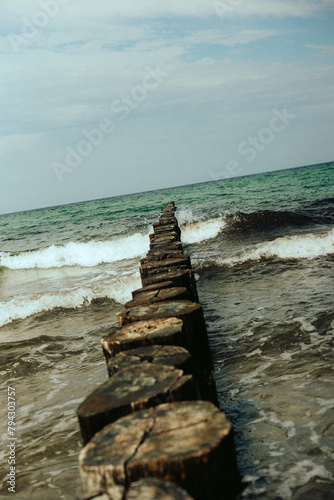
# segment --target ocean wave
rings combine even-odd
[[[309,215],[298,211],[294,212],[284,211],[261,210],[256,212],[244,213],[239,211],[234,214],[226,214],[226,229],[234,231],[251,230],[269,230],[289,226],[297,228],[316,223],[323,222],[319,217]]]
[[[317,225],[327,224],[331,224],[334,220],[333,214],[326,208],[318,208],[322,204],[318,203],[317,210],[306,207],[293,211],[282,211],[264,210],[246,213],[239,211],[235,213],[226,212],[214,218],[204,220],[200,215],[196,217],[191,209],[181,209],[176,213],[182,232],[182,241],[185,243],[195,243],[216,237],[222,231],[229,233],[247,231],[269,231],[287,227],[298,228]]]
[[[225,226],[226,222],[224,220],[224,216],[212,219],[194,222],[190,222],[181,227],[182,235],[182,242],[186,244],[198,243],[199,242],[210,239],[215,238]]]
[[[62,246],[57,246],[53,245],[39,250],[20,252],[21,253],[0,252],[0,267],[5,267],[14,270],[40,268],[44,269],[51,268],[57,268],[69,266],[94,267],[103,263],[111,263],[125,259],[129,259],[144,256],[149,247],[149,241],[148,234],[144,235],[137,233],[130,236],[116,239],[112,241],[91,241],[87,243],[70,242]]]
[[[24,319],[35,314],[43,312],[51,311],[58,308],[65,309],[73,309],[88,306],[100,299],[111,299],[121,304],[123,304],[132,298],[131,291],[141,286],[139,271],[131,275],[124,275],[105,284],[100,283],[89,286],[80,287],[70,290],[65,290],[44,294],[37,294],[13,299],[10,301],[0,304],[0,328],[5,325],[15,320]]]
[[[269,260],[278,258],[283,260],[300,259],[313,259],[322,256],[330,255],[334,253],[334,230],[317,234],[307,234],[299,236],[287,236],[268,242],[262,243],[242,251],[228,258],[223,259],[219,258],[213,260],[215,261],[206,263],[203,265],[233,266],[251,261]]]
[[[195,215],[191,209],[183,207],[177,210],[176,215],[182,233],[181,238],[183,243],[188,244],[196,243],[216,237],[225,226],[226,224],[224,215],[209,219],[204,219]]]

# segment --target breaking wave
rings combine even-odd
[[[268,260],[278,258],[283,260],[300,259],[313,259],[322,256],[330,255],[334,253],[334,230],[317,234],[307,234],[299,236],[287,236],[268,242],[262,243],[247,249],[228,258],[223,259],[221,258],[214,259],[214,264],[220,266],[232,266],[252,261]]]
[[[110,241],[93,241],[86,243],[70,242],[62,246],[57,246],[53,245],[48,247],[32,251],[27,251],[18,253],[0,252],[0,266],[15,270],[39,268],[43,269],[52,268],[58,268],[68,266],[94,267],[100,264],[116,262],[125,259],[129,259],[143,256],[147,252],[149,243],[147,234],[144,235],[137,233],[130,236]]]
[[[122,304],[131,299],[131,291],[141,286],[139,272],[134,274],[115,279],[107,283],[92,284],[70,290],[65,290],[49,293],[32,295],[13,299],[7,302],[0,304],[0,327],[1,327],[15,320],[23,319],[38,313],[50,311],[58,308],[67,309],[71,309],[88,306],[98,299],[111,299]]]

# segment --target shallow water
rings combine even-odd
[[[82,496],[81,484],[78,472],[78,455],[82,445],[76,411],[82,400],[98,385],[107,379],[107,371],[100,344],[100,337],[108,333],[115,322],[115,315],[120,309],[120,305],[110,301],[78,310],[57,310],[51,313],[37,315],[20,322],[2,328],[5,336],[14,338],[19,334],[20,340],[3,343],[0,355],[2,370],[0,374],[16,392],[16,405],[17,441],[16,445],[17,475],[15,499],[73,499]],[[1,419],[0,433],[4,442],[7,437],[4,419]],[[3,486],[0,498],[8,498],[9,494]],[[1,461],[5,462],[7,451],[2,449]]]

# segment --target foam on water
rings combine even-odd
[[[93,241],[86,243],[70,242],[62,246],[57,246],[53,245],[39,250],[22,252],[16,254],[8,252],[0,252],[0,266],[15,270],[21,269],[44,268],[58,268],[66,266],[71,266],[94,267],[103,263],[110,263],[126,259],[136,258],[144,255],[148,251],[149,243],[148,233],[144,235],[137,233],[130,236],[116,239],[112,241]]]
[[[59,308],[71,309],[90,305],[94,299],[105,298],[112,299],[120,303],[124,303],[131,299],[131,291],[141,286],[139,271],[134,274],[111,280],[107,283],[99,283],[84,287],[80,287],[70,290],[65,290],[44,294],[37,294],[25,297],[16,298],[8,302],[0,304],[0,327],[19,319],[23,319],[34,314]]]
[[[194,222],[189,222],[183,226],[181,224],[182,238],[182,242],[186,244],[198,243],[199,242],[210,239],[215,238],[224,227],[226,223],[222,217],[212,219]]]
[[[333,480],[333,476],[323,465],[319,465],[311,460],[307,459],[301,461],[294,466],[290,469],[287,475],[287,479],[279,486],[277,492],[281,498],[286,499],[292,498],[293,489],[304,485],[308,483],[311,479],[316,478],[320,478],[326,480]],[[273,464],[270,471],[272,476],[275,477],[277,473],[276,472],[276,464]]]
[[[232,266],[254,260],[259,260],[275,258],[279,258],[284,260],[293,259],[312,259],[334,253],[334,230],[316,234],[309,234],[298,236],[287,236],[268,242],[262,243],[247,249],[227,259],[216,259],[215,264],[222,265]]]

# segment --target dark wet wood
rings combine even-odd
[[[84,488],[88,491],[99,488],[105,491],[110,487],[121,485],[128,486],[145,477],[154,477],[166,481],[171,481],[188,491],[195,500],[231,500],[236,498],[240,483],[235,461],[232,426],[223,413],[210,403],[197,401],[165,404],[131,414],[106,427],[92,439],[90,443],[84,447],[79,456],[80,473]]]
[[[155,290],[159,290],[167,288],[170,288],[174,286],[173,282],[168,280],[166,281],[165,281],[153,284],[146,287],[143,287],[136,290],[132,291],[132,298],[135,298],[139,293]]]
[[[160,282],[167,281],[172,281],[175,287],[186,287],[191,295],[191,300],[198,302],[198,298],[195,280],[193,273],[191,270],[184,269],[186,270],[179,270],[162,273],[153,276],[149,276],[141,280],[144,287],[150,286]]]
[[[142,292],[137,294],[135,298],[125,303],[125,308],[131,308],[136,307],[147,304],[159,302],[167,300],[187,300],[191,297],[186,287],[173,287],[171,288],[166,288],[159,290],[154,290]]]
[[[155,235],[162,234],[168,232],[175,232],[180,238],[181,232],[181,231],[177,223],[170,223],[172,224],[167,224],[153,225],[154,233]]]
[[[190,255],[183,254],[181,257],[172,259],[168,258],[167,259],[150,261],[147,263],[140,266],[140,271],[142,282],[146,277],[150,276],[169,272],[173,270],[191,269]]]
[[[158,261],[166,259],[181,258],[183,257],[184,253],[182,249],[179,249],[175,250],[163,248],[164,249],[158,250],[150,250],[145,257],[140,260],[140,264],[142,265],[147,264],[153,261]]]
[[[177,318],[163,318],[149,321],[140,321],[126,326],[113,333],[111,336],[105,336],[101,338],[101,343],[107,362],[113,356],[123,351],[132,349],[154,345],[175,345],[187,348],[187,342],[183,328],[183,321]]]
[[[176,242],[180,242],[178,237],[176,233],[174,232],[170,232],[165,234],[157,235],[149,235],[150,243],[150,249],[154,249],[156,246],[168,244]]]
[[[163,218],[158,221],[158,222],[153,223],[153,229],[161,227],[165,225],[178,225],[178,222],[176,218],[174,217],[171,217],[167,218]]]
[[[122,326],[144,320],[151,320],[171,317],[180,318],[183,322],[183,328],[186,336],[187,346],[192,356],[194,364],[194,373],[203,399],[207,399],[218,405],[215,383],[214,368],[208,343],[205,323],[201,304],[185,300],[181,301],[170,301],[160,302],[128,309],[124,309],[116,315],[120,326]]]
[[[165,239],[166,237],[173,236],[175,239],[175,241],[180,241],[178,237],[178,234],[174,231],[165,231],[160,234],[154,233],[149,234],[149,238],[150,242],[159,240],[160,239]]]
[[[150,244],[150,248],[148,254],[151,251],[168,250],[182,250],[183,252],[183,247],[181,242],[177,241],[169,241],[168,239],[165,241],[161,241],[154,243]]]
[[[84,444],[90,441],[94,435],[104,427],[120,418],[133,412],[168,402],[198,399],[192,380],[192,375],[184,375],[182,371],[171,366],[146,363],[129,367],[120,370],[107,381],[92,392],[80,405],[77,412]]]
[[[169,365],[181,370],[186,374],[193,374],[193,369],[190,352],[182,347],[171,345],[153,345],[147,347],[128,350],[129,351],[124,351],[111,358],[107,364],[109,376],[113,375],[121,369],[131,366],[143,363],[151,363],[163,365]]]

